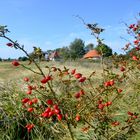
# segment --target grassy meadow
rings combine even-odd
[[[15,103],[16,102],[10,103],[8,100],[8,98],[14,98],[15,101],[17,100],[16,97],[18,92],[20,92],[17,85],[23,85],[23,78],[26,77],[33,77],[36,75],[31,72],[27,70],[26,70],[22,67],[21,66],[17,67],[12,66],[11,62],[0,62],[0,84],[1,82],[0,91],[0,103],[0,108],[5,107],[10,112],[8,113],[17,112],[17,110],[13,106]],[[95,72],[94,76],[92,78],[93,85],[99,85],[99,83],[103,81],[103,76],[102,78],[103,72],[102,68],[107,66],[103,66],[100,62],[96,63],[91,61],[83,61],[63,62],[46,62],[44,61],[40,63],[40,66],[44,72],[45,73],[47,74],[48,70],[47,70],[46,66],[53,67],[53,66],[62,69],[64,69],[64,66],[71,71],[72,69],[76,69],[76,71],[83,74],[84,76],[89,77],[92,72]],[[130,83],[124,83],[121,88],[123,89],[123,93],[124,91],[123,97],[119,104],[121,104],[118,106],[118,110],[121,110],[121,108],[126,108],[126,113],[127,111],[127,110],[131,110],[136,111],[137,108],[135,102],[138,98],[138,92],[134,91],[135,90],[131,87]],[[81,129],[82,128],[78,128],[74,130],[75,135],[78,135],[76,136],[80,138],[76,140],[89,140],[88,137],[81,137],[81,133],[79,133],[79,129]],[[140,138],[140,134],[138,133],[132,137],[128,138],[130,140],[139,140]],[[33,64],[29,65],[28,66],[28,62],[20,62],[23,63],[25,66],[30,67],[36,71],[38,71],[37,70]],[[6,99],[11,105],[11,106],[9,109],[6,103]],[[64,140],[69,140],[69,138],[67,134],[63,139]],[[119,70],[117,69],[113,69],[113,72],[118,73],[119,73]],[[41,139],[41,137],[40,135],[40,139],[36,139],[36,140],[43,140],[43,138]],[[137,93],[135,96],[131,96],[136,92]],[[10,140],[10,135],[8,138],[7,136],[7,140]],[[13,93],[13,97],[10,96],[11,93]],[[0,136],[3,131],[0,130]],[[118,112],[121,114],[125,113],[122,111],[123,112]],[[11,87],[10,88],[10,83],[13,86]],[[89,87],[87,85],[87,92]],[[136,129],[139,131],[140,131],[137,127]],[[14,87],[16,88],[12,89],[14,85]],[[11,134],[14,132],[10,132]],[[17,101],[16,106],[18,103]],[[9,117],[11,115],[10,113]],[[15,93],[16,91],[16,95]]]
[[[64,66],[69,69],[71,70],[73,69],[77,69],[77,71],[85,75],[85,76],[89,76],[94,70],[96,73],[96,75],[95,75],[97,79],[101,77],[102,69],[102,67],[100,63],[88,62],[89,63],[81,61],[67,62],[61,63],[63,62],[51,62],[53,61],[48,62],[42,61],[40,65],[44,72],[46,71],[46,70],[45,66],[54,67],[52,66],[62,69],[64,68]],[[12,62],[0,62],[0,81],[3,82],[4,82],[17,79],[22,78],[26,76],[32,76],[33,73],[27,70],[26,70],[22,67],[15,67],[10,63]],[[35,64],[28,65],[28,62],[22,62],[20,63],[24,64],[29,67],[36,69],[34,65]]]

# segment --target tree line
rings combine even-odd
[[[105,44],[98,44],[96,47],[94,44],[90,43],[86,45],[85,46],[85,42],[82,39],[78,38],[75,39],[75,40],[71,42],[69,46],[63,46],[65,47],[55,49],[54,51],[57,51],[62,58],[65,59],[71,59],[76,60],[74,59],[82,58],[84,54],[85,54],[89,51],[94,49],[98,51],[100,53],[105,57],[111,56],[112,54],[113,53],[111,48]]]
[[[46,50],[45,52],[49,54],[50,54],[55,51],[57,51],[60,57],[65,60],[72,59],[70,60],[75,60],[83,57],[83,55],[87,53],[89,51],[94,49],[98,51],[98,52],[102,54],[102,56],[107,57],[112,55],[112,49],[108,46],[105,44],[99,44],[95,46],[93,43],[88,43],[90,44],[85,45],[85,43],[82,39],[78,38],[75,38],[77,39],[73,39],[75,40],[71,42],[68,46],[64,46],[60,48],[57,48],[53,50]],[[41,49],[37,47],[32,47],[34,48],[33,52],[30,53],[31,56],[38,59],[39,56],[40,58],[41,59],[45,59],[43,54],[45,53]],[[26,61],[28,58],[24,56],[20,57],[17,59],[20,61]],[[13,59],[9,58],[7,59],[6,60],[6,61],[10,61]],[[0,61],[2,61],[2,58],[0,58]]]

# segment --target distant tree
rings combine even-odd
[[[24,56],[23,57],[19,57],[18,60],[20,61],[24,61],[28,60],[28,58]]]
[[[29,59],[25,56],[23,56],[22,59],[22,61],[25,61]]]
[[[19,57],[18,60],[21,61],[22,57]]]
[[[47,50],[47,53],[50,54],[55,50]]]
[[[11,61],[13,59],[9,58],[8,57],[7,61]]]
[[[0,61],[2,61],[2,58],[0,58]]]
[[[85,51],[86,52],[87,52],[94,49],[94,44],[90,43],[87,45],[86,44]]]
[[[116,52],[114,52],[114,55],[117,56],[119,54]]]
[[[97,45],[95,49],[99,52],[105,57],[108,57],[112,55],[112,49],[108,46],[106,44],[102,44],[102,43],[98,45]]]
[[[68,47],[66,46],[64,46],[64,47],[56,49],[56,50],[59,54],[62,59],[66,60],[70,58],[70,51]]]
[[[71,42],[70,46],[69,44],[70,56],[72,59],[81,58],[85,53],[84,46],[85,48],[84,41],[81,39],[76,39],[72,42]]]

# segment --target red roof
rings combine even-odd
[[[56,51],[52,53],[51,54],[49,57],[50,58],[55,58],[59,57],[58,51],[57,53]]]
[[[98,51],[94,50],[90,50],[87,54],[85,54],[83,58],[90,58],[101,57],[101,56]]]

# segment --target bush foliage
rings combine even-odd
[[[7,46],[19,49],[25,53],[29,60],[29,64],[25,65],[15,59],[11,64],[16,67],[22,67],[33,72],[37,76],[31,77],[25,77],[21,88],[18,83],[14,83],[7,86],[2,86],[0,89],[0,113],[1,111],[0,120],[1,129],[0,130],[1,138],[5,140],[16,140],[20,139],[31,140],[31,139],[38,140],[55,140],[68,139],[87,140],[91,139],[102,140],[124,140],[132,138],[140,132],[140,120],[139,116],[140,108],[139,104],[140,98],[139,94],[140,90],[139,86],[140,82],[139,78],[140,74],[140,58],[139,54],[140,46],[140,26],[138,22],[137,24],[131,24],[128,28],[129,34],[134,34],[134,42],[127,44],[124,49],[127,51],[131,45],[136,51],[130,54],[130,59],[126,59],[122,57],[112,56],[112,65],[108,67],[104,62],[104,60],[101,60],[102,66],[102,77],[98,83],[94,84],[94,79],[95,71],[86,76],[79,72],[78,69],[70,69],[64,66],[63,70],[54,66],[50,67],[46,65],[45,70],[40,67],[40,62],[35,61],[26,51],[23,46],[9,38],[6,34],[8,30],[6,26],[0,26],[0,37],[4,38],[8,40]],[[91,30],[99,45],[103,44],[102,40],[98,37],[103,30],[95,24],[87,24],[87,27]],[[32,62],[36,67],[36,69],[29,67]]]

